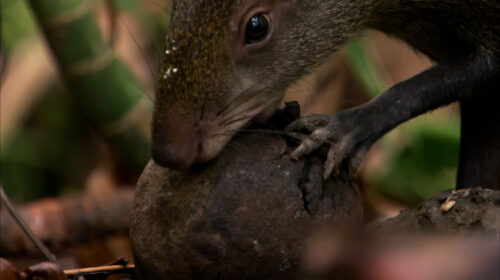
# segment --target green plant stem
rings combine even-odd
[[[143,97],[141,86],[135,77],[115,55],[110,46],[104,39],[94,19],[92,12],[95,1],[87,0],[28,0],[30,5],[38,21],[57,62],[65,83],[71,94],[74,106],[96,132],[126,161],[137,167],[143,167],[149,158],[148,145],[148,128],[149,114],[152,108],[152,103]]]

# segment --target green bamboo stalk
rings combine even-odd
[[[37,19],[55,57],[65,82],[72,95],[75,107],[84,117],[92,128],[97,131],[120,156],[137,167],[143,167],[149,158],[148,147],[148,129],[147,121],[153,105],[143,97],[140,84],[132,74],[115,55],[110,47],[104,39],[92,15],[92,10],[97,2],[89,0],[28,0],[30,5]]]

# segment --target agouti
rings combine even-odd
[[[194,164],[205,162],[217,156],[235,133],[256,118],[270,115],[282,99],[286,89],[295,81],[325,61],[329,56],[365,29],[375,29],[404,41],[436,62],[435,66],[389,89],[367,104],[332,115],[314,115],[302,118],[289,126],[288,131],[306,129],[312,133],[303,136],[301,144],[291,155],[295,159],[323,145],[330,145],[323,177],[328,176],[342,164],[355,171],[369,147],[384,134],[398,125],[422,113],[456,101],[461,103],[462,131],[458,187],[481,186],[500,189],[500,1],[496,0],[197,0],[174,0],[160,76],[152,125],[152,157],[160,165],[183,170]]]

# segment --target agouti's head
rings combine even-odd
[[[356,7],[350,3],[358,1],[338,0],[335,8],[331,7],[335,1],[309,0],[173,0],[170,29],[166,41],[166,47],[160,74],[152,125],[152,158],[160,165],[183,170],[194,164],[208,161],[217,156],[235,133],[256,118],[267,116],[277,107],[289,85],[327,57],[355,33],[357,25],[345,22],[346,14],[352,14]]]

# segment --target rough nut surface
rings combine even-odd
[[[361,200],[357,186],[351,181],[336,177],[322,183],[322,160],[313,155],[298,161],[291,161],[289,155],[290,150],[282,137],[259,134],[249,134],[239,138],[220,156],[215,161],[186,172],[178,172],[162,168],[150,161],[137,185],[130,233],[139,279],[295,279],[300,273],[300,261],[305,243],[312,233],[320,227],[330,226],[341,227],[362,222]]]
[[[472,189],[450,190],[442,192],[424,201],[414,209],[404,211],[395,217],[372,225],[373,229],[377,231],[416,232],[426,232],[452,234],[456,234],[463,233],[467,234],[474,233],[499,235],[500,231],[500,191],[483,188],[470,188]]]

